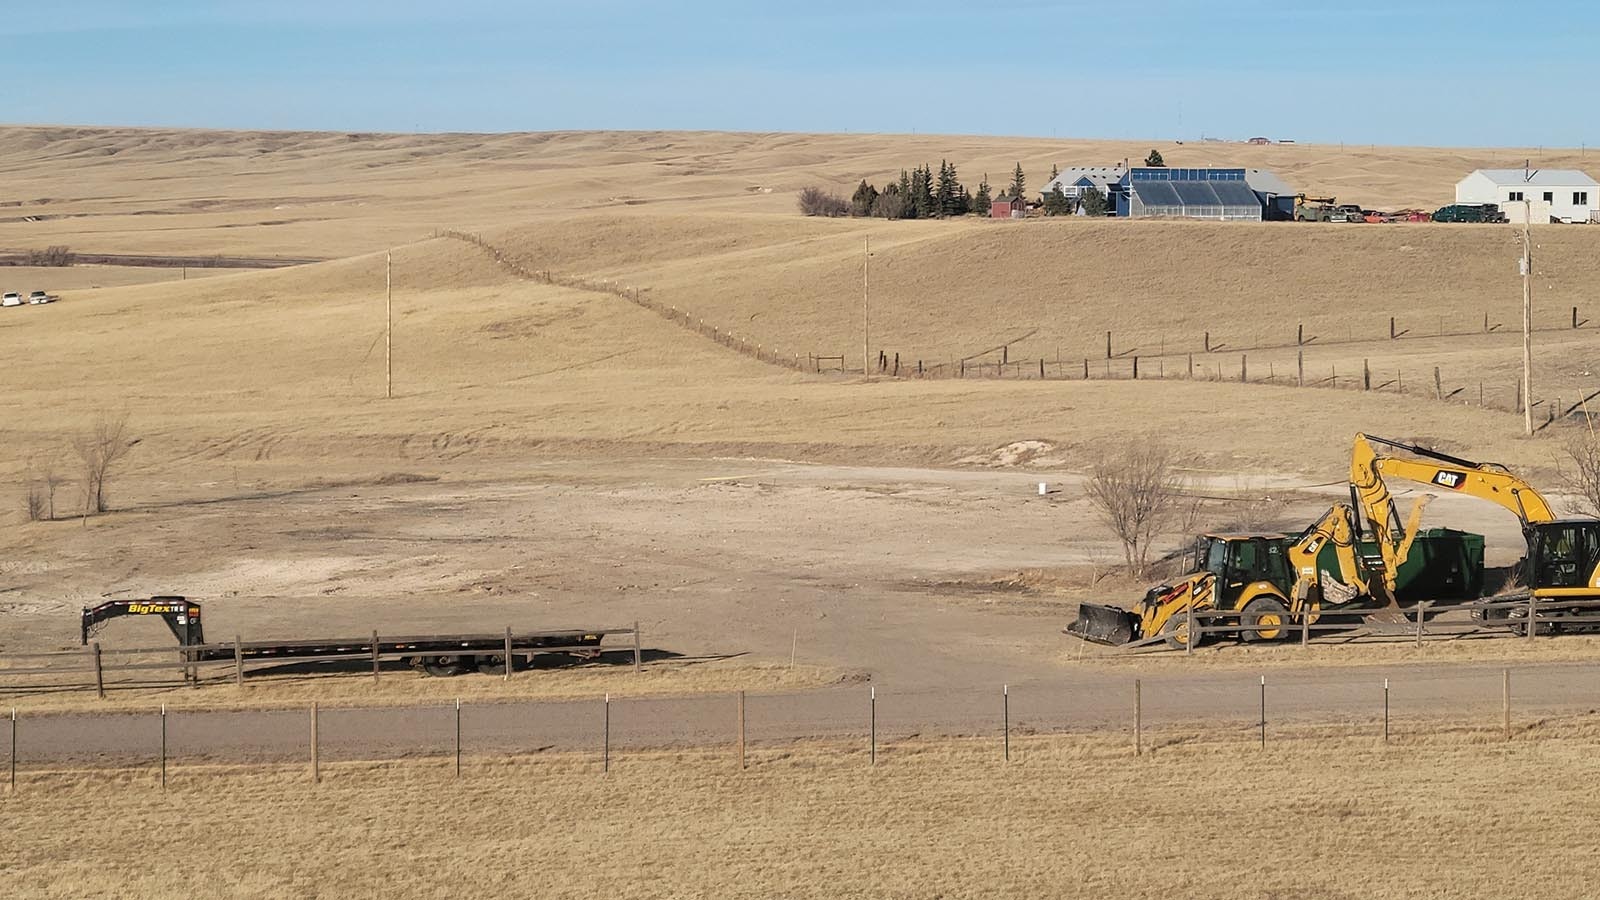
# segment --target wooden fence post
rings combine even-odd
[[[1136,678],[1134,685],[1134,721],[1135,753],[1136,757],[1142,756],[1142,684],[1140,679]]]
[[[1576,330],[1579,326],[1578,317],[1578,307],[1574,306],[1572,309],[1572,328]]]
[[[91,650],[95,682],[98,699],[105,699],[105,694],[100,642],[96,641],[91,643]]]
[[[1426,608],[1429,602],[1426,601],[1420,601],[1416,608],[1417,617],[1416,626],[1416,645],[1419,649],[1422,646],[1425,615]]]
[[[240,636],[236,634],[234,644],[235,678],[236,686],[243,689],[243,669],[242,640]]]
[[[609,692],[604,695],[603,748],[603,773],[609,773],[609,743],[610,731]]]
[[[1138,380],[1139,376],[1139,357],[1135,355],[1132,359],[1132,376],[1134,380]]]
[[[1526,638],[1529,643],[1534,642],[1536,635],[1536,627],[1535,623],[1537,608],[1537,601],[1534,593],[1530,588],[1528,603],[1526,631]]]
[[[642,668],[641,638],[639,627],[639,623],[636,619],[633,625],[633,661],[635,674],[642,673]]]
[[[1299,323],[1297,326],[1297,335],[1296,346],[1303,346],[1304,342],[1303,323]]]
[[[1389,679],[1385,677],[1384,681],[1383,698],[1384,696],[1383,708],[1383,740],[1386,745],[1389,741],[1390,727],[1389,723],[1390,717],[1390,690]]]
[[[504,660],[505,666],[503,676],[503,681],[509,681],[514,665],[512,630],[508,625],[505,630],[504,643]]]
[[[461,698],[456,698],[454,712],[454,746],[455,768],[455,778],[460,779],[461,772]]]
[[[1045,360],[1041,357],[1038,363],[1039,373],[1039,377],[1041,380],[1045,378]]]
[[[1310,625],[1309,621],[1310,615],[1310,609],[1309,605],[1304,605],[1300,611],[1301,625],[1300,643],[1302,647],[1308,646],[1309,641]]]
[[[1209,331],[1205,331],[1203,339],[1203,351],[1209,353],[1211,349],[1209,337]]]
[[[375,683],[380,679],[380,645],[378,633],[375,629],[372,633],[371,644],[372,674]]]
[[[1510,681],[1509,669],[1507,668],[1502,671],[1503,678],[1502,683],[1502,703],[1504,740],[1511,741],[1511,714]]]
[[[1304,387],[1304,358],[1303,351],[1297,351],[1297,387]]]
[[[317,701],[312,701],[310,709],[310,750],[312,779],[314,784],[320,782],[319,738],[318,729],[319,721]]]
[[[1241,368],[1240,383],[1248,383],[1247,372],[1247,354],[1241,354]]]
[[[1440,367],[1435,366],[1433,370],[1435,388],[1436,400],[1443,400],[1441,373]]]
[[[1084,358],[1083,365],[1083,379],[1088,381],[1089,377],[1089,366],[1087,358]]]
[[[1363,370],[1362,391],[1371,391],[1371,377],[1369,359],[1363,359],[1362,372]]]
[[[746,770],[746,692],[742,690],[737,693],[737,756],[740,771]]]
[[[1193,378],[1193,372],[1194,364],[1193,353],[1187,355],[1187,378],[1191,381]]]
[[[1395,317],[1391,316],[1389,320],[1389,336],[1390,340],[1396,339],[1396,322]]]
[[[1106,331],[1106,359],[1112,359],[1112,331]]]
[[[1185,644],[1185,655],[1191,655],[1199,637],[1196,631],[1196,625],[1194,605],[1192,601],[1186,605],[1185,613],[1187,629],[1186,633],[1187,637]]]

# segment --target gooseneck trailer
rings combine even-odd
[[[580,658],[594,658],[601,654],[601,642],[609,635],[632,635],[636,662],[639,650],[637,628],[617,628],[515,632],[509,629],[500,634],[448,634],[345,638],[329,638],[287,641],[236,641],[208,645],[204,637],[201,605],[190,598],[169,595],[140,599],[111,600],[82,610],[81,637],[83,645],[108,621],[126,616],[155,616],[161,618],[178,642],[184,661],[193,663],[234,661],[240,664],[273,661],[404,658],[414,667],[434,676],[448,676],[474,670],[503,674],[509,658],[512,668],[530,663],[539,654],[557,654]]]

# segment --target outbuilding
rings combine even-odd
[[[1498,204],[1508,217],[1515,216],[1520,221],[1531,203],[1534,221],[1590,222],[1600,210],[1600,183],[1580,170],[1526,169],[1480,169],[1463,178],[1456,186],[1456,203],[1461,204]]]
[[[1020,197],[1002,197],[991,201],[991,218],[1000,219],[1024,218],[1026,214],[1026,202]]]

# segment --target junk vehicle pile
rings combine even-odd
[[[1084,603],[1067,633],[1108,646],[1159,642],[1185,649],[1221,631],[1248,643],[1285,639],[1291,621],[1314,622],[1324,610],[1371,610],[1376,616],[1421,603],[1469,602],[1483,597],[1485,537],[1449,528],[1419,530],[1422,512],[1431,495],[1420,496],[1403,523],[1385,478],[1397,478],[1493,502],[1519,516],[1526,544],[1518,581],[1527,589],[1495,600],[1530,599],[1537,613],[1503,603],[1473,611],[1484,619],[1537,616],[1537,621],[1518,626],[1544,633],[1589,629],[1600,594],[1600,519],[1556,517],[1551,504],[1537,490],[1503,466],[1469,460],[1408,443],[1359,434],[1354,439],[1349,476],[1350,502],[1334,504],[1318,521],[1299,534],[1205,534],[1197,540],[1185,578],[1152,588],[1132,609]],[[1193,614],[1205,612],[1210,625],[1198,629]]]

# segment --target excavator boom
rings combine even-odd
[[[1357,434],[1352,455],[1351,480],[1371,517],[1389,496],[1383,476],[1394,476],[1487,500],[1514,512],[1525,525],[1553,521],[1557,518],[1551,505],[1536,489],[1499,464],[1475,462],[1411,444]],[[1374,444],[1404,451],[1418,458],[1379,455]]]

